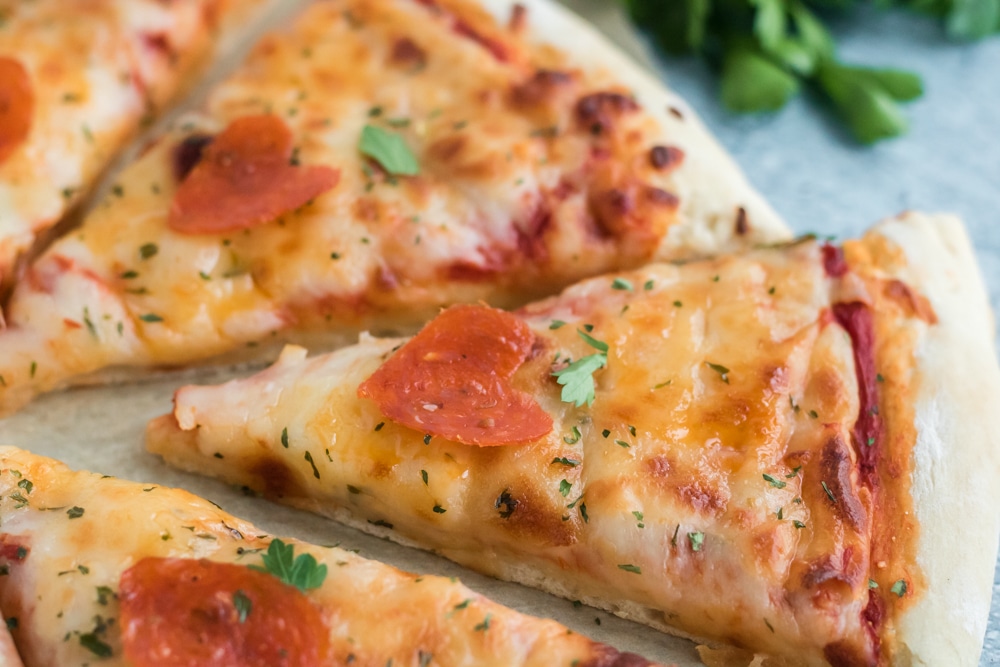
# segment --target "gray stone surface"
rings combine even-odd
[[[706,66],[695,59],[658,58],[624,23],[611,2],[596,0],[564,0],[564,4],[594,20],[624,47],[650,64],[700,113],[701,117],[746,171],[750,179],[796,231],[855,236],[880,218],[908,209],[961,213],[969,228],[995,312],[1000,301],[1000,85],[1000,37],[973,45],[958,45],[947,40],[934,22],[905,12],[880,13],[873,10],[834,25],[844,61],[877,64],[915,69],[924,76],[926,96],[905,108],[912,121],[909,135],[869,148],[856,145],[819,102],[805,95],[777,114],[750,117],[730,115],[718,104],[716,81]],[[992,610],[981,665],[1000,665],[1000,566],[998,562]]]

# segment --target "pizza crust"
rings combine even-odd
[[[899,620],[899,664],[926,665],[977,665],[988,621],[1000,529],[1000,437],[990,419],[1000,406],[1000,377],[993,343],[994,321],[971,246],[961,221],[954,217],[909,213],[881,224],[871,233],[886,237],[903,249],[909,263],[897,276],[919,290],[931,303],[940,321],[927,329],[915,353],[919,387],[915,402],[917,438],[911,491],[920,528],[916,559],[927,581],[921,597]]]
[[[529,34],[536,42],[549,44],[563,50],[580,67],[608,73],[608,79],[632,89],[641,107],[661,125],[665,140],[683,150],[685,155],[683,168],[675,171],[674,188],[681,201],[680,222],[671,229],[661,244],[657,258],[674,257],[680,247],[702,255],[735,250],[746,246],[734,232],[740,208],[745,211],[748,233],[756,243],[768,243],[789,239],[789,231],[776,213],[750,185],[738,166],[713,137],[685,101],[613,44],[591,24],[552,0],[479,0],[502,23],[507,21],[515,4],[526,6]]]

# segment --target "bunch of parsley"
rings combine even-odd
[[[819,89],[859,141],[867,144],[904,133],[908,124],[899,104],[919,97],[923,93],[920,76],[910,72],[887,68],[847,65],[838,58],[835,43],[821,18],[825,13],[853,9],[864,0],[621,0],[634,21],[649,32],[663,49],[673,54],[698,53],[716,64],[720,70],[722,102],[735,112],[773,111],[783,107],[805,82]],[[950,37],[970,41],[1000,31],[1000,0],[872,0],[878,6],[903,5],[937,16],[944,24]]]

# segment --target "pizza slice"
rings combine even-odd
[[[227,54],[265,12],[272,0],[197,0],[165,3],[160,0],[95,0],[68,4],[61,0],[1,0],[0,9],[0,222],[0,278],[9,286],[16,259],[31,247],[37,236],[60,220],[67,211],[89,194],[99,175],[106,169],[129,138],[192,85],[211,58]]]
[[[452,578],[408,574],[341,549],[273,538],[208,502],[179,489],[130,482],[86,472],[73,472],[61,463],[6,446],[0,449],[0,569],[0,604],[26,667],[68,667],[91,664],[145,667],[232,665],[283,667],[329,665],[514,665],[610,667],[642,667],[654,663],[594,642],[553,621],[526,616],[481,597]]]
[[[340,0],[312,4],[288,31],[265,38],[237,73],[213,92],[203,113],[189,115],[126,171],[80,229],[62,238],[31,264],[5,309],[7,329],[0,334],[0,411],[10,411],[40,391],[96,379],[92,374],[110,368],[182,366],[211,357],[260,358],[276,340],[348,341],[364,328],[413,329],[444,304],[482,299],[505,305],[552,293],[581,277],[661,258],[700,253],[785,237],[787,233],[681,101],[644,75],[579,21],[547,1],[477,3],[470,0]],[[540,40],[561,40],[562,51]]]
[[[813,239],[685,264],[662,264],[588,280],[514,313],[471,304],[447,309],[411,340],[365,338],[356,346],[310,359],[302,348],[288,347],[276,364],[256,376],[213,387],[186,387],[176,392],[174,412],[149,424],[146,446],[172,465],[248,487],[270,498],[434,551],[476,570],[579,600],[670,632],[810,665],[975,665],[988,617],[998,534],[998,440],[986,416],[996,408],[1000,387],[989,309],[964,230],[956,219],[908,214],[838,248]]]

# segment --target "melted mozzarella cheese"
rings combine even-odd
[[[108,365],[183,364],[307,331],[350,332],[363,327],[410,329],[446,303],[486,299],[503,305],[550,293],[580,277],[690,251],[692,247],[668,230],[709,225],[697,207],[725,201],[734,217],[750,193],[729,191],[678,204],[673,194],[704,165],[696,146],[711,144],[694,125],[681,131],[661,124],[662,109],[646,112],[642,103],[661,104],[660,91],[627,89],[607,70],[577,67],[569,58],[495,22],[472,2],[453,3],[447,12],[413,0],[342,1],[313,4],[290,31],[265,38],[239,72],[212,93],[203,113],[190,115],[122,175],[110,194],[78,231],[60,240],[33,263],[5,313],[10,330],[0,335],[2,410],[14,409],[19,400]],[[182,235],[165,225],[176,188],[176,152],[185,139],[221,131],[237,118],[260,113],[277,114],[294,134],[296,163],[339,169],[340,185],[300,209],[252,229],[225,235]],[[397,135],[419,159],[420,175],[394,178],[358,152],[359,138],[368,124]],[[673,139],[696,140],[681,164],[658,169],[649,157],[654,146],[673,145]],[[781,233],[777,223],[755,226],[746,241],[762,240]],[[71,302],[65,295],[90,291],[101,298]],[[732,224],[716,247],[738,236]],[[503,61],[493,51],[502,48],[511,56]],[[740,179],[726,166],[727,179]]]
[[[176,393],[176,413],[150,424],[147,447],[177,466],[245,485],[290,504],[369,526],[383,521],[399,534],[476,569],[585,599],[660,627],[824,665],[824,647],[839,641],[868,646],[860,614],[867,601],[871,522],[846,511],[866,502],[848,445],[859,408],[851,341],[829,313],[835,282],[825,275],[818,243],[804,244],[680,266],[657,264],[640,271],[590,280],[520,312],[535,331],[537,353],[514,375],[513,386],[532,394],[557,425],[546,437],[527,445],[483,448],[458,444],[391,423],[372,401],[358,398],[357,389],[403,341],[366,338],[357,346],[308,360],[301,349],[289,348],[273,367],[254,377],[217,387],[187,387]],[[595,351],[579,331],[608,344],[607,367],[596,372],[593,405],[577,408],[561,399],[552,371]],[[832,504],[826,494],[830,487],[840,496]]]
[[[122,653],[117,592],[121,574],[144,557],[203,558],[218,562],[260,566],[271,538],[206,501],[179,490],[123,481],[86,472],[72,472],[62,464],[11,448],[0,448],[0,518],[4,527],[0,560],[7,573],[0,580],[0,609],[7,618],[17,618],[13,636],[28,667],[91,665],[104,650],[100,665],[131,665]],[[612,665],[618,658],[630,665],[652,665],[640,658],[591,641],[554,622],[525,616],[481,597],[451,578],[411,575],[338,548],[323,548],[287,539],[297,554],[310,553],[328,572],[321,586],[308,592],[308,597],[324,611],[336,664],[412,664],[418,653],[441,665]]]

